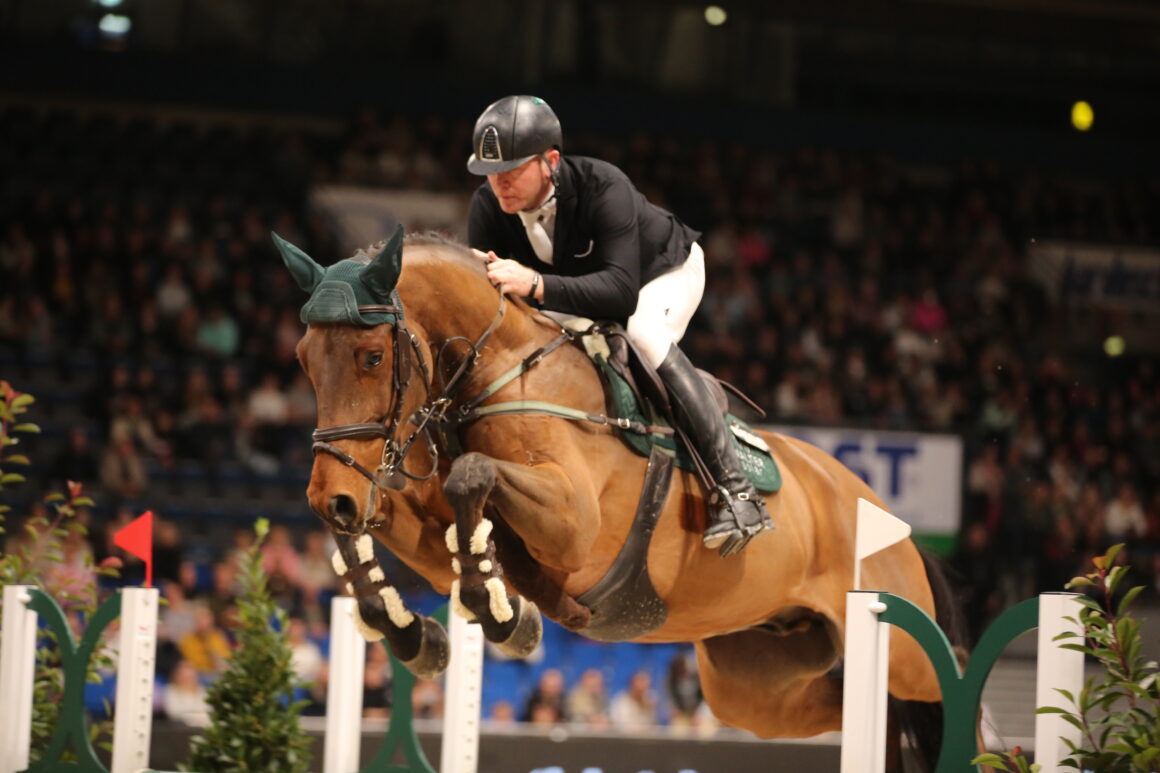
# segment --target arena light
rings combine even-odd
[[[128,34],[132,27],[132,21],[128,16],[110,13],[102,16],[98,24],[100,32],[109,37],[122,37]]]
[[[1094,119],[1094,112],[1091,105],[1085,101],[1081,100],[1074,103],[1071,110],[1071,119],[1073,127],[1077,130],[1083,132],[1088,131],[1092,126]]]
[[[727,13],[722,7],[715,5],[710,5],[705,8],[704,15],[706,22],[712,26],[719,26],[725,23],[727,19]]]
[[[1104,350],[1107,356],[1113,358],[1118,357],[1124,354],[1126,348],[1126,344],[1124,338],[1118,335],[1112,335],[1107,338],[1104,343]]]
[[[119,7],[123,4],[124,0],[92,0],[95,4],[107,9],[111,9]]]

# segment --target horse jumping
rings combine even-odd
[[[401,228],[386,245],[323,268],[295,246],[275,237],[286,264],[310,299],[301,311],[308,328],[297,354],[316,391],[318,408],[314,466],[307,494],[311,508],[334,529],[340,549],[334,563],[358,600],[363,619],[416,674],[431,675],[446,666],[448,640],[440,625],[408,611],[373,557],[369,533],[445,594],[460,613],[480,623],[487,638],[513,655],[527,654],[540,640],[540,612],[584,636],[695,644],[705,698],[718,719],[762,737],[803,737],[841,728],[845,597],[852,584],[856,500],[882,503],[861,479],[820,449],[786,436],[762,432],[782,475],[782,489],[765,500],[779,528],[728,559],[702,545],[707,503],[695,476],[678,470],[660,480],[663,505],[639,562],[663,612],[580,602],[606,576],[631,534],[650,460],[631,452],[611,425],[535,412],[477,411],[495,403],[560,404],[589,417],[602,417],[607,407],[599,373],[579,346],[557,344],[561,327],[517,299],[505,299],[488,281],[482,265],[465,247],[435,236],[402,237]],[[949,594],[909,539],[865,561],[864,586],[902,595],[931,614],[948,612]],[[891,633],[889,692],[897,699],[937,711],[940,689],[927,657],[910,635],[896,628]],[[522,370],[520,364],[542,356],[545,362]]]

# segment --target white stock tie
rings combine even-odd
[[[522,211],[518,214],[525,227],[529,241],[537,257],[545,263],[552,264],[553,245],[544,223],[554,211],[554,199],[549,204],[535,210],[526,212]]]

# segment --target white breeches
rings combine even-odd
[[[627,335],[651,367],[656,368],[664,361],[672,344],[680,341],[702,298],[705,282],[704,259],[702,248],[695,241],[691,246],[688,258],[683,264],[652,280],[641,288],[636,309],[627,322]]]
[[[647,283],[640,289],[636,310],[628,320],[626,331],[629,338],[651,367],[656,368],[664,361],[672,344],[680,341],[701,301],[705,282],[703,249],[694,241],[684,263]],[[588,320],[564,312],[544,311],[543,313],[566,327],[573,320]]]

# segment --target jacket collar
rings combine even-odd
[[[558,167],[557,182],[557,205],[553,239],[553,265],[560,266],[562,259],[569,260],[572,256],[568,253],[575,219],[575,213],[578,203],[573,168],[565,156],[561,156]]]

